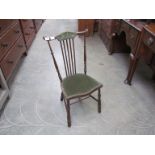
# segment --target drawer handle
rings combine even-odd
[[[15,30],[13,31],[17,34],[21,32],[19,30]]]
[[[10,64],[13,64],[15,62],[11,60],[7,60],[6,62]]]
[[[25,33],[25,35],[30,35],[30,33]]]
[[[152,45],[154,41],[153,38],[150,37],[147,41],[147,43],[150,47]]]
[[[1,47],[8,47],[8,44],[1,44]]]
[[[18,45],[19,48],[22,48],[24,46],[22,45]]]
[[[0,27],[0,31],[2,28],[3,27]]]

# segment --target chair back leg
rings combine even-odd
[[[61,95],[60,100],[63,101],[64,97],[63,93],[61,91]]]
[[[101,113],[101,96],[100,87],[98,90],[98,113]]]

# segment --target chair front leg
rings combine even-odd
[[[98,90],[98,113],[101,113],[101,96],[100,87]]]
[[[70,108],[70,102],[71,101],[67,100],[67,106],[66,104],[67,113],[67,117],[68,127],[71,127],[71,121]]]
[[[61,92],[61,95],[60,100],[63,101],[64,97],[63,92]]]

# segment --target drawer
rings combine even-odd
[[[26,50],[25,44],[23,39],[22,36],[17,40],[17,41],[14,46],[10,49],[6,56],[5,56],[1,62],[1,67],[3,71],[5,78],[8,79],[13,71],[18,61],[23,54]]]
[[[21,35],[21,31],[19,23],[16,24],[16,25],[9,29],[9,31],[2,37],[0,37],[0,61],[2,58],[12,46],[20,36]]]
[[[155,52],[155,36],[154,36],[150,33],[148,31],[144,30],[144,32],[142,38],[143,41],[146,46]]]
[[[24,35],[27,47],[29,48],[32,42],[35,37],[35,32],[34,28],[29,27],[24,30]]]
[[[0,36],[1,36],[3,32],[9,28],[10,26],[15,25],[15,23],[19,22],[17,20],[7,19],[0,19]]]
[[[34,27],[33,20],[29,19],[23,19],[22,21],[21,19],[21,24],[24,32],[24,28],[25,29],[28,27]]]

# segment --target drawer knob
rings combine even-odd
[[[1,44],[1,47],[8,47],[8,44]]]
[[[17,34],[21,32],[18,30],[13,31]]]
[[[152,45],[154,41],[153,38],[150,37],[147,41],[147,43],[150,47]]]
[[[6,62],[10,64],[13,64],[15,62],[11,60],[7,60]]]

